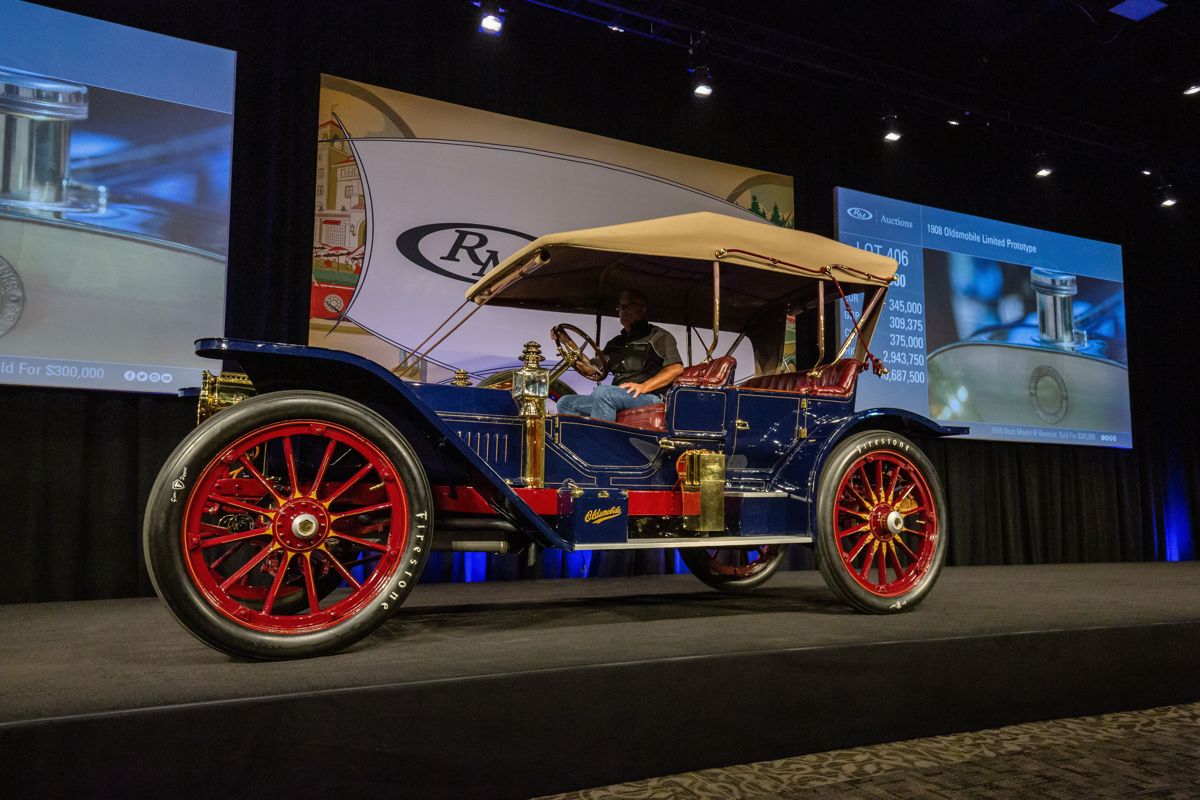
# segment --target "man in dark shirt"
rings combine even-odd
[[[559,413],[587,416],[613,421],[619,411],[663,402],[662,393],[684,369],[674,337],[668,332],[647,322],[647,300],[640,292],[629,290],[621,293],[617,311],[624,331],[606,344],[603,351],[607,361],[607,371],[613,375],[613,385],[598,385],[590,395],[566,395],[558,401]]]

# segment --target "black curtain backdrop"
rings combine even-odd
[[[45,5],[238,51],[227,335],[302,343],[306,338],[318,91],[321,72],[511,115],[796,177],[797,227],[833,235],[832,188],[840,185],[938,207],[1119,243],[1124,246],[1134,450],[942,440],[929,448],[946,484],[952,520],[950,564],[1002,564],[1163,559],[1168,555],[1168,533],[1184,555],[1200,553],[1200,464],[1192,378],[1198,363],[1191,326],[1200,308],[1200,192],[1184,186],[1180,206],[1163,210],[1151,201],[1149,188],[1115,156],[1113,163],[1063,153],[1052,182],[1036,182],[1028,172],[1032,144],[1001,128],[954,130],[939,119],[906,117],[906,138],[885,148],[878,131],[882,98],[854,87],[816,84],[718,62],[716,94],[701,102],[687,92],[685,53],[516,1],[502,38],[477,35],[477,11],[464,0],[345,0],[341,3],[117,0],[56,0]],[[0,386],[0,543],[7,565],[0,603],[145,595],[150,589],[140,557],[141,511],[158,467],[192,424],[192,404],[172,398]],[[674,571],[673,557],[627,553],[592,561],[590,575]],[[487,562],[489,578],[518,578],[567,571],[550,563],[527,568],[511,556]],[[447,559],[430,570],[430,579],[459,577]],[[810,564],[806,551],[796,547],[793,566]]]

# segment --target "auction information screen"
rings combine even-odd
[[[864,371],[858,382],[857,408],[897,407],[923,414],[945,424],[969,427],[969,438],[1131,447],[1122,258],[1120,246],[837,188],[837,237],[846,244],[895,258],[900,266],[870,348],[890,370],[881,377]],[[851,329],[848,314],[841,312],[842,335]]]
[[[236,56],[234,52],[13,0],[0,0],[0,255],[0,384],[168,393],[199,384],[202,369],[213,364],[195,355],[193,340],[224,333],[225,299]]]

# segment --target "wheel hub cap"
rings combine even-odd
[[[892,510],[886,517],[887,528],[893,535],[901,533],[904,528],[904,517],[897,510]]]
[[[328,536],[331,522],[327,511],[321,503],[307,498],[298,498],[285,503],[276,515],[273,526],[275,535],[280,544],[293,551],[304,551],[313,549],[322,543]]]
[[[306,513],[298,516],[292,521],[292,533],[299,538],[305,540],[310,539],[318,533],[319,529],[316,517],[311,514]]]

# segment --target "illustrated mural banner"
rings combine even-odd
[[[323,75],[319,127],[309,344],[355,352],[393,369],[464,300],[465,289],[510,254],[540,235],[695,211],[712,211],[791,227],[794,214],[792,180],[786,177],[460,106]],[[548,343],[550,326],[566,320],[591,331],[593,318],[486,306],[407,376],[443,381],[453,368],[464,368],[477,378],[516,364],[523,342],[533,339]],[[604,338],[618,333],[616,320],[606,320]],[[686,333],[673,330],[682,346]]]

